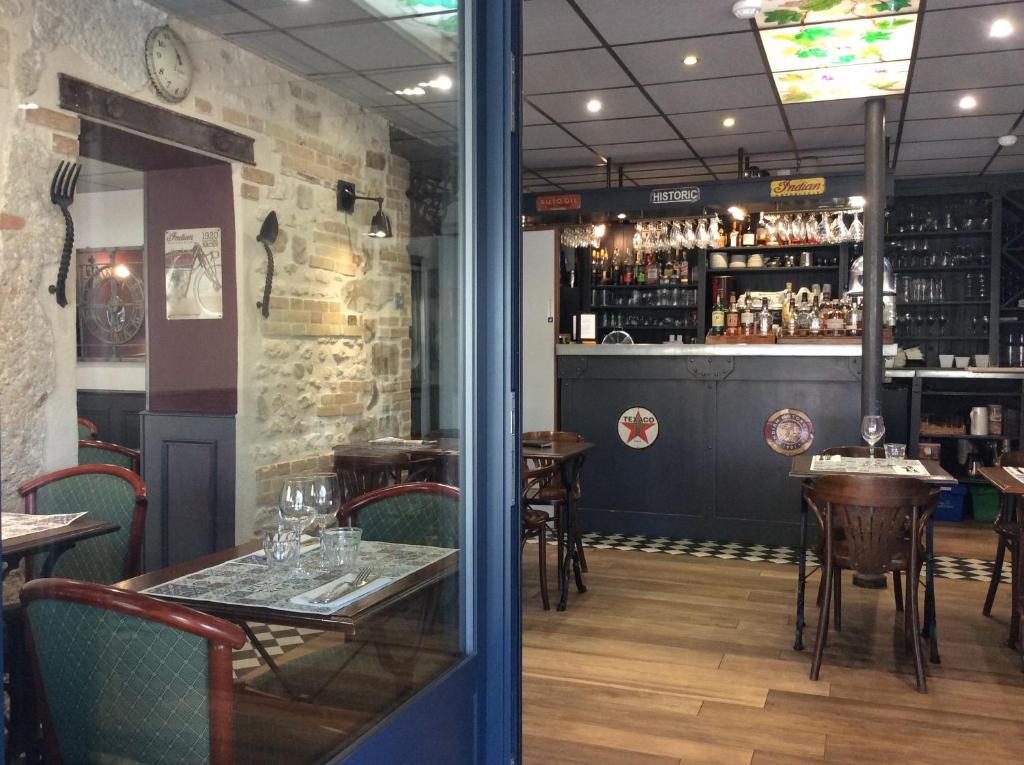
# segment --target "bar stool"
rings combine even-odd
[[[538,495],[528,498],[539,504],[549,504],[553,507],[555,531],[558,548],[558,560],[560,564],[564,553],[562,516],[567,498],[566,489],[563,484],[561,475],[557,468],[551,481],[538,491]],[[583,437],[577,433],[565,431],[532,431],[521,434],[524,441],[544,441],[570,443],[578,443],[583,441]],[[542,457],[530,457],[524,459],[524,469],[538,469],[557,464],[553,459]],[[578,523],[577,523],[576,545],[579,552],[581,570],[586,573],[588,569]],[[574,490],[574,499],[578,500],[581,496],[581,486],[578,478]],[[524,505],[526,500],[524,494]]]
[[[1010,551],[1011,575],[1011,620],[1008,641],[1009,647],[1020,647],[1024,652],[1024,639],[1020,636],[1024,627],[1024,621],[1021,617],[1021,580],[1024,575],[1024,563],[1021,559],[1021,545],[1022,519],[1015,497],[1001,496],[999,512],[993,524],[993,529],[997,536],[996,556],[982,613],[986,616],[990,615],[1002,574],[1006,551]],[[1002,467],[1024,467],[1024,451],[1018,450],[1004,453],[997,464]]]
[[[544,489],[558,477],[558,467],[555,463],[531,468],[524,459],[522,484],[523,489],[522,526],[521,550],[529,538],[537,538],[539,550],[539,574],[543,607],[545,611],[550,610],[547,580],[547,535],[549,516],[545,511],[530,507],[531,498],[539,497]]]

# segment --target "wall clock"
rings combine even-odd
[[[191,85],[193,73],[193,66],[186,44],[178,34],[168,26],[160,26],[151,30],[147,37],[145,47],[145,59],[148,76],[158,95],[166,101],[174,103],[180,102],[188,95]]]

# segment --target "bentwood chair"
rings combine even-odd
[[[834,579],[841,570],[846,569],[864,575],[880,575],[897,570],[906,571],[907,583],[903,613],[905,646],[913,653],[918,691],[927,692],[920,636],[919,585],[924,556],[922,540],[925,528],[938,500],[939,490],[913,478],[861,476],[825,476],[816,480],[808,489],[809,498],[823,513],[825,547],[822,568],[824,598],[819,605],[818,625],[810,676],[813,681],[818,679],[828,632],[830,604]],[[838,529],[844,530],[840,538],[834,532]]]
[[[343,498],[351,500],[378,489],[399,484],[433,480],[438,467],[435,460],[428,458],[416,458],[406,452],[395,452],[391,454],[348,454],[335,456],[335,471],[338,476]]]
[[[54,578],[30,581],[21,592],[44,735],[45,761],[56,763],[206,763],[224,765],[233,762],[232,650],[244,646],[244,634],[238,626],[176,604],[91,583]]]
[[[78,465],[95,464],[109,464],[123,467],[135,473],[140,475],[140,451],[116,444],[95,440],[80,439],[78,447]]]
[[[416,482],[383,487],[350,500],[338,511],[339,526],[357,526],[361,528],[363,540],[454,548],[459,548],[459,490],[455,487],[429,482]]]
[[[25,500],[25,512],[31,514],[58,514],[87,512],[90,519],[113,522],[122,527],[116,532],[80,542],[58,559],[51,575],[105,584],[110,584],[140,574],[147,502],[146,486],[137,474],[117,465],[93,464],[68,468],[39,477],[20,486],[18,492]],[[30,561],[27,573],[29,578],[38,575],[38,568]]]
[[[1019,580],[1020,570],[1024,563],[1021,558],[1021,551],[1017,542],[1021,534],[1022,518],[1015,498],[1002,496],[998,514],[993,524],[993,529],[997,536],[997,544],[995,560],[988,590],[983,608],[983,615],[990,616],[1002,574],[1006,552],[1010,551],[1011,573],[1011,581]],[[998,464],[1003,467],[1024,467],[1024,451],[1012,451],[1002,454]],[[1012,648],[1017,641],[1017,622],[1021,621],[1018,613],[1012,618],[1009,643]],[[1014,596],[1019,594],[1014,588]]]
[[[531,468],[524,463],[523,470],[522,531],[521,549],[525,547],[527,540],[535,537],[538,541],[539,573],[542,603],[545,611],[550,609],[547,579],[547,536],[549,516],[545,511],[534,508],[530,505],[531,498],[538,497],[547,485],[558,476],[558,466],[554,464]]]
[[[528,500],[538,504],[547,504],[552,505],[558,554],[557,558],[560,563],[564,552],[564,542],[562,531],[564,526],[563,513],[567,498],[567,492],[555,459],[546,457],[532,457],[524,459],[524,471],[539,469],[555,464],[556,468],[553,478],[548,484],[537,489],[535,493],[528,497],[524,494],[524,503]],[[570,443],[578,443],[583,441],[583,436],[575,432],[561,431],[529,431],[522,434],[523,441],[544,441]],[[581,569],[584,573],[588,570],[582,540],[582,535],[577,521],[576,545],[579,552]],[[578,478],[574,490],[574,499],[578,500],[582,495],[580,482]]]
[[[79,417],[77,420],[78,426],[78,435],[80,440],[96,440],[98,437],[98,431],[96,425],[88,419]]]

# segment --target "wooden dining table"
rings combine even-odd
[[[1011,619],[1007,644],[1012,648],[1016,648],[1020,651],[1023,665],[1024,665],[1024,565],[1019,552],[1015,566],[1011,560]],[[1018,537],[1016,541],[1018,552],[1024,542],[1024,525],[1021,521],[1020,498],[1024,496],[1024,482],[1018,480],[1003,467],[984,467],[979,469],[979,474],[997,489],[1005,500],[1017,501],[1017,521]]]
[[[334,448],[335,469],[342,470],[346,460],[374,458],[385,460],[391,456],[398,462],[409,457],[418,459],[431,458],[438,462],[437,474],[445,481],[454,485],[458,482],[459,439],[443,438],[425,443],[404,442],[382,443],[364,442],[341,445]],[[569,490],[567,494],[562,533],[564,538],[564,551],[562,559],[558,562],[560,595],[557,611],[566,611],[571,567],[578,593],[584,593],[587,589],[584,583],[580,551],[577,542],[577,513],[575,492]],[[522,458],[551,459],[558,465],[563,485],[570,487],[575,486],[587,454],[595,445],[588,442],[569,442],[553,441],[539,445],[525,442],[522,446]]]
[[[74,547],[77,542],[115,532],[122,528],[117,524],[101,520],[91,519],[86,515],[66,525],[2,539],[2,557],[7,566],[4,570],[4,577],[17,568],[24,558],[38,554],[47,554],[37,576],[42,577],[50,576],[57,561],[63,553]]]
[[[929,639],[931,663],[941,663],[938,649],[936,607],[934,593],[935,562],[934,557],[934,518],[930,517],[926,526],[926,580],[924,618],[924,636]],[[798,585],[794,650],[803,651],[803,631],[805,627],[805,588],[807,576],[806,563],[808,528],[808,510],[807,503],[801,495],[798,556]],[[843,471],[812,470],[812,454],[802,454],[793,458],[788,476],[806,481],[830,475],[848,476],[857,474]],[[910,477],[940,486],[952,486],[958,483],[957,479],[940,466],[937,460],[917,460],[927,471],[927,476],[890,476],[895,477]],[[864,475],[879,476],[878,472]]]

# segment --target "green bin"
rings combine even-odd
[[[978,522],[991,523],[996,519],[999,508],[999,496],[995,487],[983,485],[971,485],[970,490],[974,520]]]

